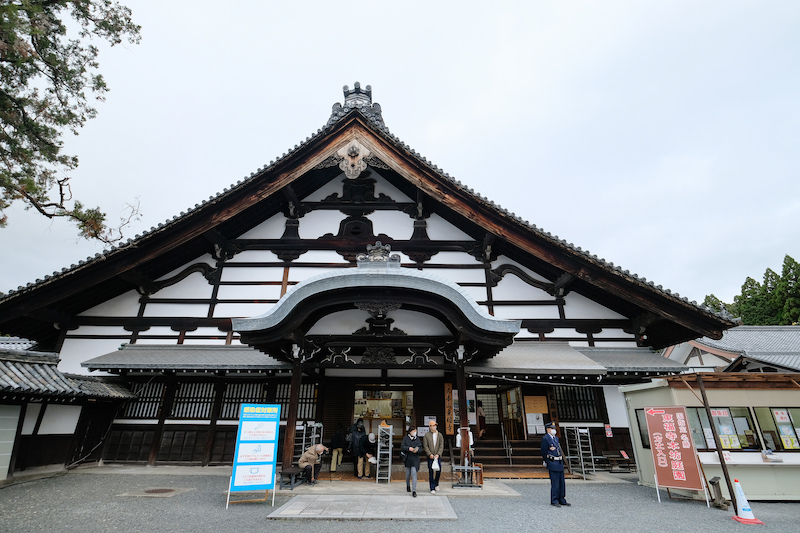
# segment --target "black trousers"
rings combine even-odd
[[[306,474],[306,478],[309,483],[312,479],[312,465],[309,464],[304,467],[304,470]],[[321,463],[313,465],[313,479],[317,479],[322,466]]]
[[[548,470],[551,483],[551,503],[565,503],[565,478],[563,469],[560,471]]]

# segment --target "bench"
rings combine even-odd
[[[280,475],[279,489],[289,488],[289,490],[293,490],[295,486],[302,484],[303,480],[304,470],[298,467],[290,466],[291,467],[282,468]]]
[[[605,459],[610,463],[610,473],[619,472],[631,472],[633,466],[629,458],[625,458],[618,452],[603,451],[602,454]]]

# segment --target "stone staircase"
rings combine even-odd
[[[547,470],[542,464],[542,460],[540,452],[541,441],[540,437],[535,439],[508,441],[509,452],[503,446],[503,440],[493,440],[483,439],[474,442],[474,462],[483,464],[484,477],[547,477]]]

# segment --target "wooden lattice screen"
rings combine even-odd
[[[317,391],[316,384],[301,384],[299,391],[297,420],[315,420],[316,412]],[[290,392],[290,384],[278,384],[277,388],[276,403],[281,404],[281,419],[286,419],[286,414],[288,411]]]
[[[132,383],[130,387],[133,393],[137,395],[136,399],[129,402],[124,406],[121,418],[134,419],[156,419],[159,415],[159,409],[161,404],[164,391],[164,384],[159,382],[146,382],[144,383]]]
[[[209,419],[210,417],[214,399],[214,384],[209,382],[185,382],[178,384],[172,408],[171,418],[176,419]]]
[[[233,420],[238,419],[239,413],[239,408],[242,403],[264,403],[266,398],[266,383],[229,383],[226,388],[223,398],[220,414],[220,419],[227,420]]]

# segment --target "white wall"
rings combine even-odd
[[[38,433],[38,435],[57,435],[74,434],[81,412],[82,406],[72,405],[47,404]]]
[[[627,413],[624,395],[619,391],[619,387],[615,385],[602,386],[603,389],[606,407],[609,419],[609,424],[613,427],[628,427],[628,422]],[[631,428],[631,438],[636,438],[633,429]]]
[[[18,425],[21,406],[15,405],[0,405],[0,480],[6,479],[16,436],[16,432]]]

